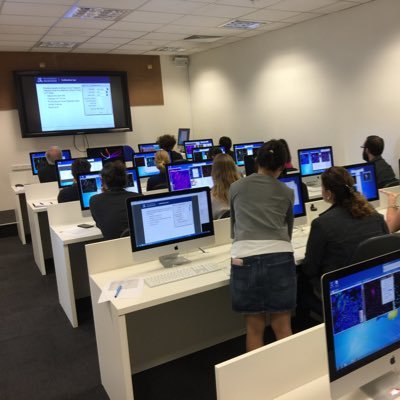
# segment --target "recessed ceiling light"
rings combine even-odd
[[[73,48],[79,44],[81,44],[77,42],[73,42],[55,41],[41,41],[37,47],[44,48]]]
[[[121,18],[131,12],[131,10],[119,9],[104,8],[96,7],[87,7],[73,6],[64,16],[64,18],[94,19],[99,19],[103,20],[114,21]]]
[[[187,37],[183,40],[188,41],[190,41],[202,43],[211,43],[216,41],[222,38],[222,36],[201,35],[193,35],[188,37]]]
[[[223,28],[238,29],[250,30],[259,28],[262,25],[264,25],[264,23],[255,21],[234,20],[219,26]]]
[[[186,50],[184,48],[172,47],[160,47],[155,49],[154,49],[151,51],[164,52],[181,52]]]

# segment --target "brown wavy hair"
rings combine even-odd
[[[363,218],[371,215],[376,212],[372,206],[368,202],[365,197],[354,189],[355,180],[346,169],[342,167],[331,167],[324,172],[321,176],[322,183],[325,189],[330,190],[334,197],[334,204],[335,204],[344,208],[355,218]]]
[[[217,154],[213,161],[212,169],[211,173],[214,185],[211,191],[212,196],[213,196],[227,203],[228,203],[228,199],[229,189],[232,183],[240,179],[240,175],[233,160],[231,156],[227,154]]]

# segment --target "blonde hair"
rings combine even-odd
[[[160,150],[156,152],[155,157],[155,163],[157,168],[161,171],[165,171],[165,165],[170,163],[170,159],[169,154],[167,151],[163,150]]]
[[[212,169],[211,173],[214,185],[211,191],[212,195],[216,198],[227,203],[228,203],[228,195],[231,184],[240,179],[240,175],[233,160],[231,156],[227,154],[217,154],[213,161]]]

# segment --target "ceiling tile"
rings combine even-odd
[[[148,51],[153,49],[158,46],[148,45],[135,44],[135,42],[131,42],[133,43],[125,45],[119,47],[118,50],[137,50]]]
[[[159,32],[173,33],[180,34],[193,34],[197,32],[200,28],[198,27],[185,26],[177,25],[166,25],[156,31]]]
[[[256,8],[231,6],[214,4],[210,4],[203,7],[192,12],[192,14],[197,15],[213,16],[217,17],[234,18],[250,13],[256,10]]]
[[[62,35],[64,36],[56,35],[45,35],[44,37],[43,35],[42,41],[56,41],[75,42],[79,43],[83,42],[87,40],[87,37],[78,36],[72,35]]]
[[[1,15],[16,15],[21,16],[25,15],[29,16],[52,17],[61,17],[68,11],[69,7],[62,5],[41,4],[21,3],[17,3],[5,2],[1,9]]]
[[[22,16],[4,15],[0,15],[0,24],[9,25],[19,25],[36,26],[49,27],[53,25],[58,19],[53,17],[38,17]]]
[[[0,46],[3,47],[9,47],[13,46],[22,47],[26,46],[30,48],[30,47],[34,46],[37,42],[36,40],[25,41],[21,42],[22,41],[5,40],[1,40],[0,42]]]
[[[134,11],[122,19],[121,21],[125,21],[145,23],[154,23],[167,24],[172,22],[182,17],[184,14],[161,13],[156,12],[152,12]]]
[[[179,0],[151,0],[140,8],[141,11],[148,11],[161,12],[181,14],[189,14],[202,7],[204,7],[204,3],[198,2],[187,1]]]
[[[8,46],[4,47],[0,46],[0,52],[27,52],[32,48],[29,46]]]
[[[236,35],[235,36],[246,38],[247,37],[251,37],[266,33],[265,30],[261,30],[258,29],[254,30],[249,30],[243,31],[243,32]]]
[[[126,31],[116,30],[106,29],[101,32],[96,36],[99,37],[114,38],[112,37],[124,38],[133,39],[138,38],[148,33],[149,32],[131,31]]]
[[[111,50],[116,48],[120,45],[113,44],[97,43],[82,43],[82,44],[78,46],[81,49],[85,48],[92,49],[98,49]]]
[[[212,27],[217,27],[225,23],[230,21],[230,19],[225,18],[221,18],[210,16],[201,16],[187,15],[183,17],[174,22],[179,25],[197,26]]]
[[[77,5],[85,7],[91,7],[110,8],[125,9],[132,10],[137,8],[144,4],[148,0],[111,0],[113,1],[105,0],[79,0]]]
[[[133,54],[131,55],[141,54],[145,53],[145,50],[126,49],[125,50],[117,49],[109,52],[109,54]]]
[[[81,28],[86,29],[84,28],[97,29],[104,29],[113,24],[114,23],[113,21],[97,20],[89,20],[85,19],[85,20],[70,18],[63,18],[58,22],[56,26],[59,27]]]
[[[22,34],[8,34],[0,33],[0,41],[6,41],[25,42],[30,42],[34,41],[35,42],[41,38],[43,34],[32,34],[28,35]]]
[[[262,27],[260,30],[266,31],[270,31],[280,29],[285,28],[294,24],[291,22],[272,22],[274,23],[269,23]]]
[[[330,13],[338,11],[352,7],[359,5],[353,2],[344,1],[340,1],[329,6],[324,7],[313,10],[314,12],[323,13]]]
[[[152,31],[162,27],[162,24],[141,23],[133,22],[129,22],[119,21],[121,22],[116,22],[112,27],[113,30],[117,30],[136,31]]]
[[[72,28],[54,27],[49,30],[48,35],[61,35],[59,36],[68,35],[75,35],[85,37],[91,37],[95,35],[99,32],[100,32],[100,29],[86,29]]]
[[[101,48],[97,49],[89,48],[79,48],[79,47],[72,50],[72,53],[82,53],[86,54],[91,53],[100,53],[102,54],[110,52],[108,51],[110,50],[105,50]]]
[[[0,33],[13,34],[44,34],[48,31],[48,27],[34,26],[30,26],[10,25],[0,25]]]
[[[247,20],[260,21],[280,21],[286,18],[292,17],[298,14],[298,12],[286,11],[273,10],[269,8],[264,8],[266,9],[259,10],[253,13],[246,15],[243,19]]]
[[[113,44],[118,44],[120,45],[125,44],[130,41],[132,40],[128,38],[113,38],[101,37],[97,36],[92,38],[91,38],[84,43],[94,43]]]
[[[228,5],[241,6],[247,7],[262,8],[273,5],[277,3],[282,0],[255,0],[251,1],[247,0],[216,0],[215,3],[220,4]]]
[[[46,48],[36,47],[31,49],[32,52],[42,52],[49,53],[47,52],[54,53],[54,52],[61,53],[67,53],[71,52],[72,49],[68,48]]]
[[[320,15],[315,13],[301,13],[299,14],[294,16],[286,19],[283,21],[288,22],[298,23],[301,22],[321,16]]]
[[[160,47],[165,45],[168,43],[170,43],[170,40],[149,40],[143,39],[139,38],[141,39],[137,39],[131,42],[132,45],[136,44],[139,45],[147,46]]]
[[[144,36],[143,39],[150,40],[179,40],[183,39],[188,35],[184,34],[166,33],[162,32],[153,32]]]
[[[337,2],[339,0],[282,0],[282,1],[270,7],[273,9],[288,11],[297,11],[302,12],[309,11],[325,6],[330,5]]]
[[[60,5],[65,5],[69,6],[75,3],[77,1],[75,0],[8,0],[9,3],[39,3],[43,4]]]

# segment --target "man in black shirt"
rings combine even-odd
[[[174,161],[182,160],[183,158],[181,154],[173,150],[176,144],[176,140],[174,136],[170,135],[164,135],[159,137],[157,141],[160,146],[160,148],[168,152],[170,152],[171,158],[171,162],[176,162]]]
[[[48,150],[46,152],[46,161],[43,166],[38,169],[38,177],[40,183],[55,182],[57,181],[57,175],[55,163],[56,160],[60,160],[62,157],[62,152],[57,146],[53,146]]]
[[[362,154],[364,161],[374,163],[376,172],[377,184],[378,188],[382,188],[390,186],[398,185],[400,183],[397,179],[391,166],[382,158],[382,154],[384,149],[384,141],[380,136],[372,135],[368,136],[363,146],[363,154]]]
[[[89,173],[91,169],[91,165],[86,159],[82,158],[83,159],[78,159],[74,160],[71,166],[71,172],[74,179],[73,184],[64,188],[59,192],[58,199],[58,203],[70,202],[79,200],[79,195],[77,183],[77,179],[79,174],[85,174]]]
[[[226,136],[224,136],[219,139],[219,146],[222,146],[226,152],[224,153],[230,155],[234,160],[234,155],[233,151],[231,151],[232,144],[232,140],[228,137]]]
[[[125,190],[127,183],[127,178],[125,165],[120,161],[106,163],[101,172],[103,193],[92,196],[90,200],[90,208],[92,216],[95,221],[97,226],[102,232],[104,239],[109,240],[118,238],[128,230],[128,217],[127,212],[126,199],[132,197],[139,195]]]

